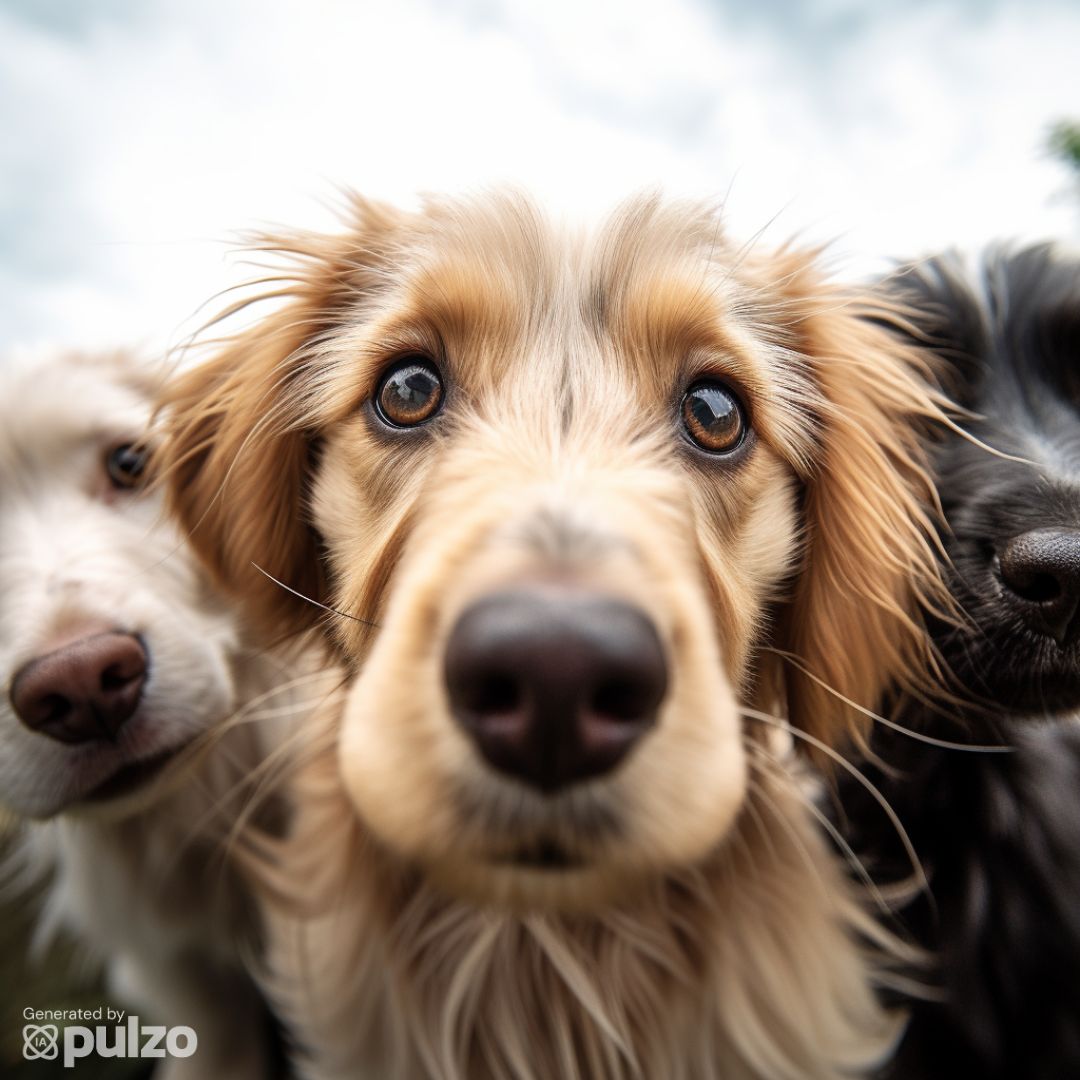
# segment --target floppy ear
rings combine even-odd
[[[991,316],[976,292],[960,256],[944,253],[899,270],[881,283],[879,289],[897,305],[883,314],[882,323],[890,332],[932,352],[942,381],[955,401],[966,408],[974,404],[983,367],[991,350]]]
[[[1001,247],[985,256],[979,279],[974,276],[957,254],[938,255],[898,270],[881,286],[896,301],[899,309],[891,320],[890,329],[930,349],[941,362],[943,380],[951,395],[964,407],[975,409],[995,354],[1003,347],[1009,355],[1034,363],[1037,359],[1065,361],[1059,373],[1069,390],[1076,387],[1071,360],[1080,350],[1080,274],[1077,263],[1049,243],[1017,250]]]
[[[792,258],[794,266],[784,277],[791,320],[790,332],[819,389],[817,456],[804,480],[805,552],[792,599],[779,620],[779,648],[790,654],[783,681],[791,723],[833,746],[849,735],[863,743],[872,721],[856,707],[877,711],[889,689],[917,690],[934,676],[934,655],[922,618],[923,609],[948,610],[950,601],[940,575],[936,527],[937,502],[924,451],[932,428],[947,421],[928,355],[911,343],[902,342],[881,324],[890,312],[888,300],[838,291],[815,281],[807,265]]]
[[[320,603],[326,600],[319,539],[308,517],[308,486],[318,435],[303,419],[304,385],[312,364],[313,347],[342,321],[349,306],[372,287],[373,267],[393,221],[392,212],[355,198],[353,230],[338,237],[311,234],[259,238],[256,248],[283,254],[290,262],[288,274],[273,279],[287,284],[268,298],[286,300],[283,307],[231,341],[209,361],[173,379],[158,402],[165,438],[157,457],[157,472],[166,488],[168,502],[218,586],[239,600],[248,617],[269,637],[310,627],[320,610],[289,590]],[[223,318],[248,305],[249,301],[225,312]]]

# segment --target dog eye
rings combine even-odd
[[[400,362],[383,377],[376,392],[377,411],[382,419],[393,427],[411,427],[430,419],[439,410],[443,396],[443,386],[440,373],[427,357],[416,356]]]
[[[697,446],[711,454],[730,454],[741,445],[746,435],[747,423],[742,405],[729,388],[720,382],[703,381],[693,385],[687,390],[682,403],[682,421],[688,435]]]
[[[148,458],[148,449],[129,442],[112,447],[106,454],[105,465],[108,476],[114,488],[129,490],[138,487],[141,482]]]

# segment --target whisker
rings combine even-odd
[[[246,789],[252,789],[247,802],[230,831],[237,834],[266,798],[273,794],[277,786],[289,773],[300,769],[306,759],[295,751],[308,740],[315,742],[306,726],[291,733],[239,781],[226,791],[207,815],[207,820],[233,798],[242,795]],[[285,706],[256,710],[242,709],[217,730],[209,732],[201,751],[205,754],[215,747],[228,732],[243,724],[252,724],[292,714],[312,715],[320,713],[348,682],[346,675],[341,680],[313,698],[295,701]],[[324,673],[320,672],[294,681],[289,688],[324,678]]]
[[[220,824],[222,836],[221,871],[225,873],[233,837],[275,790],[279,779],[273,772],[274,759],[293,749],[293,744],[301,742],[307,732],[303,729],[293,733],[252,770],[237,759],[223,740],[237,728],[293,713],[309,714],[336,693],[342,684],[338,684],[312,699],[297,700],[285,706],[259,708],[263,703],[325,678],[325,672],[313,672],[284,682],[247,702],[228,718],[203,733],[179,755],[172,781],[163,791],[175,791],[180,784],[194,784],[206,795],[206,807],[191,823],[186,832],[188,840],[178,844],[171,865],[176,866],[188,847],[210,832],[216,820]],[[197,769],[213,754],[230,763],[241,778],[221,792],[214,792]],[[252,792],[236,813],[232,824],[224,824],[234,817],[229,808],[234,799],[245,799],[245,792],[252,788]],[[269,786],[263,773],[268,774],[274,783]]]
[[[914,872],[918,886],[930,896],[929,883],[920,859],[910,838],[898,815],[881,791],[855,766],[829,745],[809,733],[796,728],[786,720],[758,710],[740,707],[739,713],[748,718],[771,724],[797,738],[805,741],[836,762],[865,788],[882,808],[896,832]]]
[[[251,565],[263,575],[283,589],[300,599],[334,615],[357,622],[374,629],[380,628],[378,623],[341,611],[305,595],[281,581],[252,561]]]
[[[1001,744],[964,744],[941,739],[913,730],[878,714],[855,702],[838,691],[808,669],[791,653],[766,645],[765,650],[771,652],[790,663],[819,686],[848,706],[871,719],[889,728],[914,740],[944,749],[983,753],[1013,753],[1014,747]]]
[[[880,911],[884,914],[890,915],[894,913],[887,901],[864,864],[839,830],[820,809],[809,795],[803,791],[797,781],[793,785],[796,794],[840,849],[867,889]],[[754,751],[767,763],[772,765],[785,777],[794,780],[784,763],[758,744]]]
[[[252,819],[262,806],[274,795],[289,776],[298,772],[325,750],[322,735],[314,739],[306,729],[294,732],[269,754],[246,779],[245,787],[250,788],[250,793],[223,841],[223,858],[232,859],[237,848],[243,846],[252,849],[260,847],[259,839],[252,834],[258,832],[260,838],[277,839],[251,825]]]
[[[276,770],[279,778],[283,778],[289,774],[299,772],[311,757],[332,746],[336,738],[336,726],[327,722],[327,711],[329,704],[342,692],[349,682],[349,676],[343,674],[341,678],[315,701],[298,703],[298,708],[302,708],[309,716],[317,717],[313,731],[307,726],[291,733],[284,741],[267,754],[263,761],[252,771],[248,779],[257,778],[260,785],[269,784]],[[307,753],[296,754],[297,747],[302,748],[307,743]],[[259,773],[265,773],[266,777],[260,777]]]

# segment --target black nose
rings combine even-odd
[[[1037,632],[1051,636],[1062,646],[1076,639],[1078,629],[1076,615],[1080,600],[1080,531],[1045,528],[1024,533],[1008,541],[999,555],[1002,580],[1029,626]]]
[[[134,713],[140,699],[147,672],[147,656],[141,642],[131,634],[103,633],[86,637],[28,662],[15,673],[10,693],[12,705],[20,720],[30,729],[65,743],[74,744],[98,740],[115,741],[121,727]]]
[[[465,610],[451,632],[445,656],[445,678],[453,714],[492,766],[546,792],[611,771],[654,722],[667,688],[667,665],[656,627],[642,611],[622,602],[566,588],[549,587],[500,592],[487,597]]]

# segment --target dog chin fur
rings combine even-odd
[[[660,1077],[681,1080],[760,1078],[807,1080],[855,1074],[887,1056],[903,1026],[900,1014],[882,1012],[865,974],[895,945],[865,912],[830,854],[788,777],[766,768],[722,844],[696,867],[638,880],[590,911],[560,911],[529,887],[529,911],[481,901],[476,881],[456,875],[448,891],[424,869],[406,862],[375,838],[344,796],[331,753],[309,769],[297,793],[300,818],[283,879],[267,873],[266,885],[295,896],[295,875],[302,877],[307,914],[271,905],[268,966],[277,1007],[299,1037],[301,1075],[324,1080],[364,1077],[399,1080],[428,1076],[455,1080]]]

